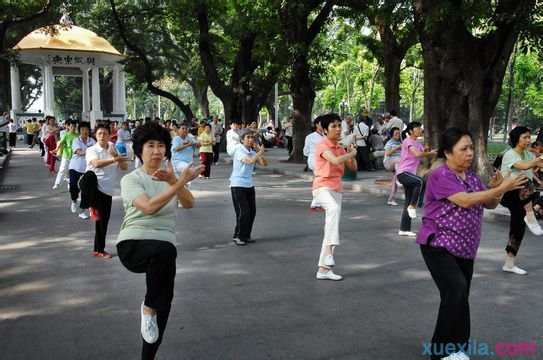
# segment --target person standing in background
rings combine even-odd
[[[71,212],[75,214],[78,210],[78,206],[77,201],[79,197],[80,190],[78,182],[81,177],[84,173],[86,168],[86,149],[95,145],[96,141],[90,137],[90,123],[86,122],[79,122],[79,135],[72,143],[72,156],[69,165],[69,186],[71,201]],[[84,219],[88,219],[88,215],[84,209],[79,208],[79,218]]]
[[[289,156],[292,152],[293,148],[293,138],[292,140],[293,134],[293,118],[294,117],[290,116],[287,122],[284,126],[285,133],[285,137],[287,142],[287,148]]]
[[[96,221],[95,228],[95,235],[93,257],[110,258],[112,257],[105,249],[107,231],[111,210],[113,190],[117,174],[117,169],[123,161],[127,161],[127,158],[119,156],[115,148],[114,144],[110,142],[110,127],[105,124],[98,124],[95,129],[95,134],[97,143],[86,150],[86,172],[91,171],[96,175],[97,185],[95,200],[95,207],[91,207],[91,216]]]
[[[213,161],[213,151],[212,147],[214,143],[214,137],[211,131],[211,124],[204,124],[204,130],[198,137],[198,141],[200,145],[199,151],[200,163],[205,166],[203,172],[200,176],[206,179],[210,179],[210,173],[211,165]]]
[[[62,180],[67,179],[70,161],[72,156],[72,147],[73,141],[79,136],[75,131],[75,124],[70,121],[71,120],[66,120],[64,125],[65,131],[62,136],[60,140],[57,144],[55,151],[56,156],[61,156],[61,161],[57,175],[54,184],[52,188],[53,190],[57,189],[60,184]]]
[[[9,149],[13,151],[16,146],[16,142],[17,134],[16,135],[17,130],[17,126],[14,121],[13,119],[9,119],[9,122],[7,126],[8,127],[9,139]]]
[[[221,140],[224,129],[218,117],[219,116],[214,116],[211,124],[212,128],[212,133],[214,137],[215,141],[213,147],[213,161],[214,165],[217,165],[219,160],[220,148]]]

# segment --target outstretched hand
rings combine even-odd
[[[495,188],[501,185],[504,179],[503,176],[499,170],[497,170],[490,180],[488,185],[490,189],[491,188]]]
[[[176,180],[175,173],[174,175],[173,167],[171,162],[168,162],[168,165],[166,169],[159,169],[154,172],[153,172],[152,176],[154,180],[167,182],[171,184],[173,184]]]
[[[199,176],[205,168],[203,165],[194,166],[191,164],[185,168],[181,174],[179,180],[184,181],[182,182],[187,183],[193,180]]]
[[[529,179],[524,175],[514,175],[503,179],[503,180],[500,186],[507,192],[513,190],[522,189]]]

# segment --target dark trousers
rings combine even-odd
[[[361,146],[357,147],[357,157],[358,171],[365,171],[370,170],[371,167],[369,155],[370,154],[368,146]]]
[[[523,239],[526,227],[524,220],[526,213],[524,207],[527,203],[533,200],[534,196],[532,196],[524,200],[520,200],[519,194],[521,190],[516,190],[505,193],[500,203],[505,207],[509,209],[510,213],[510,221],[509,238],[508,243],[505,249],[506,252],[516,256],[517,254]]]
[[[147,289],[144,302],[145,305],[155,310],[157,314],[157,323],[159,331],[159,339],[153,344],[148,344],[142,338],[142,352],[141,356],[142,360],[154,359],[157,351],[162,341],[169,315],[174,292],[174,286],[176,271],[176,263],[177,251],[175,246],[171,243],[166,241],[152,240],[125,240],[117,244],[118,255],[121,262],[129,271],[136,273],[146,273],[146,287]]]
[[[220,147],[220,142],[213,145],[213,162],[216,163],[219,161]]]
[[[200,158],[200,163],[205,166],[202,174],[205,177],[210,177],[211,164],[213,160],[213,153],[210,153],[202,152],[199,154]]]
[[[84,174],[72,169],[69,169],[69,185],[70,195],[72,202],[74,202],[78,199],[80,191],[78,184],[80,177]]]
[[[9,147],[13,147],[12,148],[16,147],[16,142],[17,134],[15,133],[9,133]]]
[[[98,212],[100,219],[95,222],[95,230],[94,251],[99,252],[104,252],[105,248],[105,242],[107,233],[107,229],[110,216],[111,212],[112,201],[112,197],[98,190],[96,196],[96,205],[95,209],[99,211]]]
[[[26,137],[27,141],[27,145],[32,146],[33,144],[34,135],[32,134],[27,134]]]
[[[288,154],[290,155],[292,153],[293,147],[293,141],[291,136],[287,136],[284,138],[286,138]]]
[[[251,234],[254,221],[256,214],[255,191],[254,187],[249,188],[237,187],[231,187],[231,191],[233,203],[236,215],[236,224],[233,237],[238,238],[243,241],[246,241],[251,238]]]
[[[38,142],[41,153],[42,158],[44,155],[45,157],[45,148],[43,142],[42,143],[41,138],[38,137],[37,139],[37,143]]]
[[[404,206],[401,218],[400,231],[411,231],[411,219],[408,214],[407,209],[409,205],[417,207],[422,205],[422,201],[424,194],[424,180],[420,177],[411,173],[407,172],[403,172],[397,176],[398,181],[403,185],[405,193],[405,199]]]
[[[436,248],[426,245],[421,245],[421,249],[422,255],[431,275],[439,290],[441,299],[438,316],[432,340],[432,359],[440,359],[450,354],[445,354],[446,344],[464,344],[468,343],[470,335],[470,320],[469,295],[474,263],[473,259],[463,259],[450,254],[445,248]],[[461,351],[457,347],[454,352]]]

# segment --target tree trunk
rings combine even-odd
[[[512,120],[513,108],[512,104],[513,96],[513,90],[515,83],[514,79],[515,77],[516,48],[516,47],[516,45],[509,66],[509,77],[508,81],[509,89],[508,93],[506,106],[505,111],[505,121],[503,141],[507,142],[508,135],[512,128]]]
[[[10,66],[8,62],[4,59],[0,59],[0,109],[11,109],[11,99],[10,78]]]
[[[311,79],[309,77],[309,65],[306,57],[302,56],[297,59],[293,66],[293,76],[291,80],[290,87],[292,95],[294,112],[293,131],[293,149],[288,161],[299,162],[304,162],[303,148],[305,141],[305,137],[311,132],[311,122],[312,110],[315,97],[315,93]]]
[[[403,56],[400,57],[395,54],[388,54],[384,59],[384,78],[385,100],[385,109],[389,112],[394,110],[400,113],[400,82],[401,64]]]
[[[494,90],[501,87],[504,70],[499,77],[500,70],[489,71],[482,68],[478,57],[468,56],[459,61],[458,57],[441,52],[441,56],[436,52],[424,51],[424,85],[425,114],[424,121],[426,140],[433,149],[439,145],[439,136],[448,128],[453,126],[467,129],[472,133],[476,155],[474,163],[475,169],[481,174],[487,175],[490,171],[490,165],[487,160],[486,150],[489,122],[499,97],[499,91]]]
[[[454,126],[468,129],[472,133],[475,149],[474,168],[482,175],[489,175],[491,168],[486,156],[487,139],[490,119],[493,115],[501,90],[507,66],[520,32],[520,25],[523,20],[532,10],[535,5],[535,0],[517,2],[513,1],[500,3],[504,5],[496,8],[494,29],[483,37],[474,37],[466,25],[465,15],[461,8],[461,2],[453,2],[445,0],[412,0],[416,24],[423,50],[424,68],[425,129],[426,139],[432,147],[437,147],[439,135],[447,128]],[[448,10],[443,14],[445,4]]]

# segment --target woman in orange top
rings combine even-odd
[[[342,196],[342,187],[341,178],[344,172],[344,165],[347,165],[350,170],[357,171],[356,155],[357,151],[352,144],[347,151],[339,144],[341,137],[341,118],[336,114],[331,113],[321,116],[320,122],[324,131],[325,137],[316,147],[314,161],[315,167],[314,171],[313,194],[314,200],[320,204],[325,211],[325,219],[324,236],[318,265],[317,280],[342,280],[342,276],[336,274],[331,270],[335,264],[334,255],[334,248],[340,244],[339,237],[339,224],[341,212]]]

